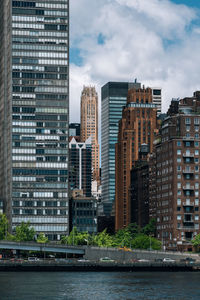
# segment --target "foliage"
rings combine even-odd
[[[30,222],[24,223],[26,222],[22,222],[19,226],[16,227],[16,231],[15,238],[16,241],[32,241],[34,240],[35,232],[34,228],[32,227],[30,227]]]
[[[200,232],[199,235],[198,233],[192,241],[192,243],[195,248],[195,249],[199,251],[200,243]]]
[[[78,232],[77,228],[75,227],[74,226],[72,230],[69,235],[70,236],[62,236],[61,241],[62,244],[73,245],[87,245],[88,243],[89,238],[89,234],[86,232]]]
[[[39,234],[36,241],[38,242],[36,243],[48,243],[48,237],[46,237],[44,233],[40,232],[42,233],[39,233]]]
[[[6,238],[7,237],[8,229],[8,222],[7,218],[5,214],[0,214],[0,240],[2,240]]]
[[[132,248],[139,249],[150,249],[150,248],[154,250],[160,250],[161,248],[161,242],[154,238],[143,234],[139,234],[138,236],[133,239],[131,244]]]
[[[129,247],[141,249],[147,249],[151,248],[155,250],[161,249],[161,242],[156,239],[152,237],[155,231],[155,219],[152,219],[149,224],[142,229],[135,223],[129,224],[126,228],[118,230],[115,235],[112,236],[107,233],[106,228],[104,231],[97,234],[89,234],[86,232],[79,232],[75,226],[69,236],[62,236],[61,241],[62,244],[75,245],[92,245],[100,247]]]
[[[152,218],[149,223],[150,224],[148,224],[142,229],[142,233],[146,235],[156,236],[155,235],[156,231],[156,219],[154,218]]]
[[[99,247],[112,247],[114,246],[114,242],[112,236],[111,236],[106,232],[106,228],[105,230],[101,232],[96,235],[93,236],[93,240],[92,241],[93,245],[95,245]]]

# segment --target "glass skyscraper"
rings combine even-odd
[[[124,106],[126,106],[127,99],[128,89],[133,87],[140,88],[141,84],[135,81],[134,83],[122,82],[109,82],[102,87],[102,92],[101,113],[102,117],[101,126],[101,145],[102,149],[101,154],[101,168],[102,190],[102,200],[104,208],[104,215],[110,215],[112,210],[112,206],[115,200],[115,144],[117,143],[118,131],[118,123],[122,116],[122,111]]]
[[[5,210],[13,230],[19,224],[23,221],[29,221],[37,233],[44,232],[51,239],[58,239],[68,232],[68,119],[69,113],[68,88],[69,84],[68,69],[68,41],[69,5],[68,0],[49,0],[19,1],[1,0],[0,5],[0,121],[1,154],[0,159],[0,195],[3,200]]]

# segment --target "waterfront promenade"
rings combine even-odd
[[[200,271],[200,263],[198,262],[191,263],[179,261],[164,263],[165,262],[148,261],[118,262],[116,261],[112,262],[90,261],[79,261],[75,259],[71,260],[54,260],[56,261],[48,260],[31,261],[19,260],[16,259],[15,261],[3,260],[0,263],[0,272],[11,271],[19,271],[23,272],[28,271],[32,272],[34,271],[38,272],[45,271],[49,271],[55,272],[62,271],[88,271],[104,271],[102,272],[111,271],[120,271],[124,272],[131,271],[133,272],[138,271],[155,271],[162,272],[175,271],[173,272],[182,271]]]

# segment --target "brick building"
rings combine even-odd
[[[155,199],[155,188],[150,193],[150,214],[155,217],[156,210],[157,226],[157,236],[162,242],[164,247],[170,249],[191,250],[191,241],[195,235],[199,233],[199,204],[200,166],[199,162],[200,158],[199,154],[200,114],[200,92],[195,92],[193,97],[181,99],[173,99],[168,111],[168,115],[163,122],[159,135],[156,140],[154,158],[155,166],[152,166],[152,172],[157,171],[153,181],[156,182],[156,202]]]
[[[115,150],[115,160],[116,164],[115,169],[116,178],[115,193],[115,229],[117,230],[127,226],[131,221],[131,203],[129,193],[130,193],[131,171],[135,166],[136,163],[139,159],[139,150],[142,144],[146,144],[150,153],[152,152],[155,132],[157,127],[156,114],[156,105],[152,101],[152,90],[149,88],[131,89],[128,91],[127,104],[125,108],[123,109],[122,118],[119,123],[118,141]]]

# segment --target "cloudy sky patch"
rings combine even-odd
[[[70,99],[70,122],[79,122],[79,112],[81,91],[84,85],[95,85],[99,95],[99,107],[100,105],[100,90],[103,85],[109,81],[133,81],[136,77],[143,85],[155,87],[162,87],[163,91],[163,113],[167,110],[172,97],[178,97],[191,96],[194,90],[200,89],[200,57],[199,53],[200,45],[200,28],[199,7],[198,1],[174,0],[175,1],[163,0],[72,0],[70,6]]]

